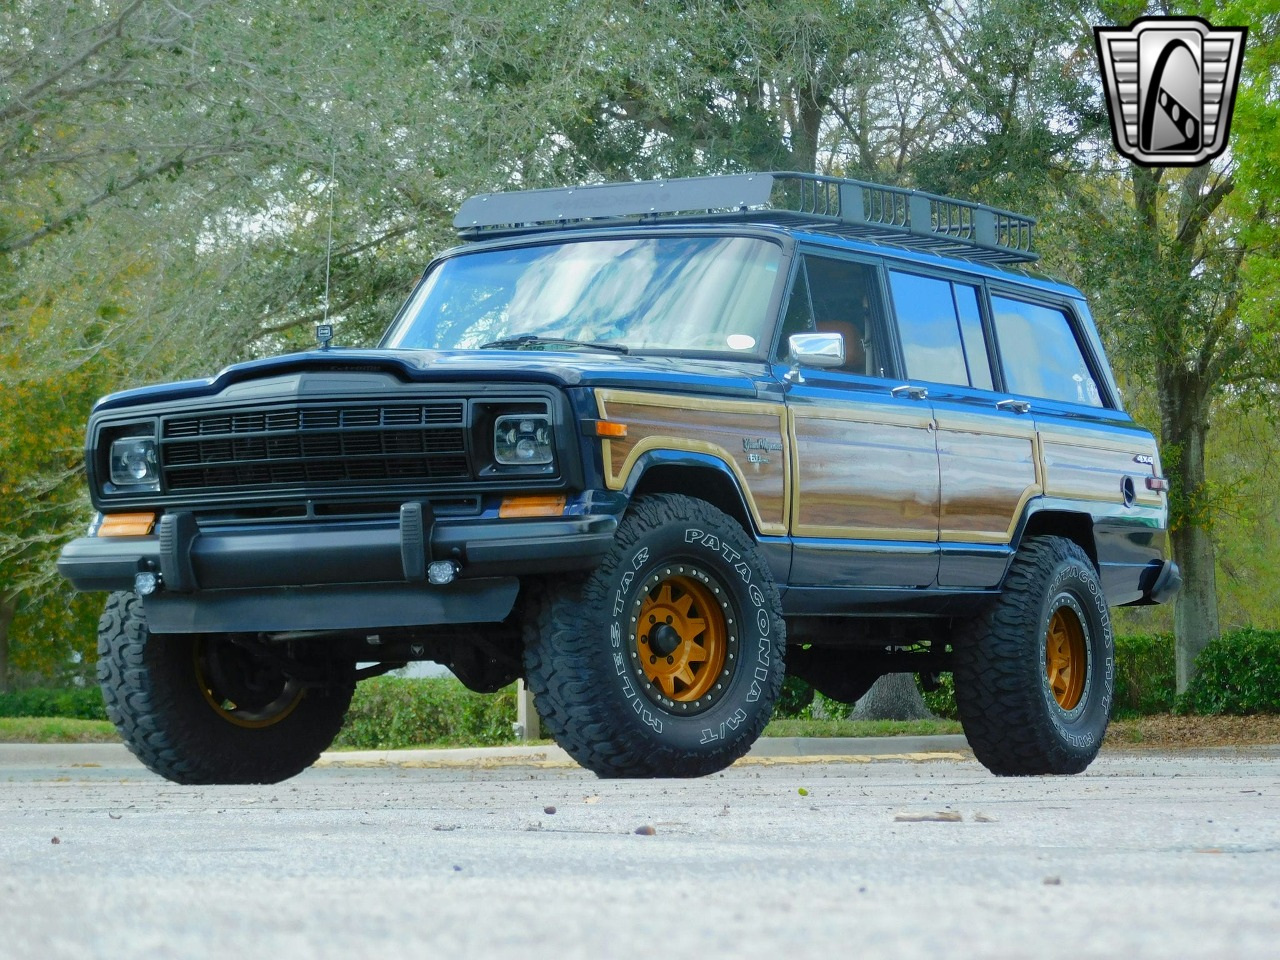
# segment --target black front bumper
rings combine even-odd
[[[611,547],[619,518],[610,514],[536,520],[424,521],[417,504],[406,504],[398,519],[278,525],[266,524],[201,529],[191,514],[181,512],[162,515],[154,537],[82,537],[67,544],[58,561],[58,571],[80,591],[133,590],[138,573],[158,574],[160,588],[144,600],[151,628],[157,632],[212,632],[318,630],[502,621],[513,609],[520,576],[592,569]],[[448,559],[457,565],[458,579],[437,586],[427,581],[427,564]]]

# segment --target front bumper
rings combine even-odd
[[[157,632],[217,632],[339,629],[501,621],[512,611],[520,576],[591,569],[611,547],[619,518],[609,514],[530,520],[431,521],[417,504],[405,504],[399,518],[300,524],[261,524],[201,529],[191,513],[179,512],[162,515],[154,537],[83,537],[69,543],[58,558],[58,571],[80,591],[133,590],[138,573],[158,573],[160,589],[144,599],[150,626]],[[433,560],[453,560],[459,579],[439,586],[426,582],[426,567]]]

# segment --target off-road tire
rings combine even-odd
[[[232,722],[211,703],[200,680],[196,645],[209,640],[196,634],[151,635],[147,627],[142,603],[132,592],[111,593],[99,623],[97,675],[109,717],[132,752],[153,772],[180,784],[222,784],[273,783],[292,777],[310,766],[335,738],[341,726],[354,689],[354,681],[341,681],[325,689],[305,688],[279,717],[253,726]]]
[[[745,754],[766,725],[783,681],[785,637],[778,592],[763,556],[740,525],[707,503],[682,495],[655,495],[636,500],[621,523],[612,549],[592,575],[576,582],[551,584],[533,599],[526,623],[525,678],[544,726],[571,756],[601,777],[693,777],[717,772]],[[679,638],[673,656],[656,655]]]
[[[1077,544],[1061,537],[1029,537],[1015,556],[1000,599],[961,629],[954,643],[955,698],[966,737],[978,760],[996,775],[1074,774],[1083,771],[1098,753],[1109,721],[1114,681],[1114,640],[1105,598],[1093,562]],[[1079,624],[1078,655],[1070,679],[1054,667],[1053,640],[1063,624]],[[1076,672],[1083,665],[1083,678]]]

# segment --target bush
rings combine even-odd
[[[1180,711],[1203,714],[1248,715],[1258,713],[1280,713],[1280,631],[1264,631],[1248,628],[1222,634],[1202,651],[1196,661],[1197,673],[1178,705]]]
[[[512,728],[517,716],[515,684],[493,694],[475,694],[452,677],[417,679],[381,677],[362,682],[357,687],[343,727],[335,742],[335,746],[363,749],[394,749],[424,745],[492,746],[513,743],[515,738]]]
[[[1160,634],[1119,637],[1115,638],[1115,689],[1112,715],[1119,718],[1172,712],[1175,705],[1176,675],[1174,638],[1172,634]]]
[[[780,694],[774,706],[772,717],[776,719],[785,719],[808,718],[810,705],[814,700],[816,692],[811,684],[797,676],[785,675]]]
[[[0,717],[56,717],[93,720],[107,720],[105,706],[98,686],[83,687],[52,688],[30,688],[0,694]]]
[[[944,719],[959,720],[958,709],[955,700],[954,678],[951,672],[941,674],[938,689],[926,692],[921,684],[921,690],[924,701],[929,710],[936,716]],[[917,675],[917,683],[920,684],[920,675]]]

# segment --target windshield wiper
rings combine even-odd
[[[548,337],[535,334],[522,334],[492,341],[480,345],[480,349],[522,349],[531,347],[558,346],[593,349],[622,354],[628,354],[629,350],[624,344],[586,341],[555,337]]]

